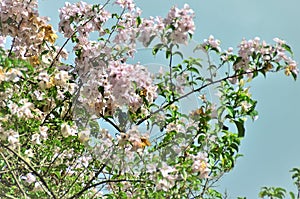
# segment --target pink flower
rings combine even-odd
[[[72,127],[68,124],[67,123],[63,123],[61,126],[61,132],[63,136],[63,137],[74,136],[75,136],[77,132],[76,130],[76,126],[72,126]]]
[[[0,35],[0,48],[4,48],[5,46],[6,37]]]
[[[203,44],[201,45],[204,46],[208,46],[215,49],[219,52],[221,51],[220,44],[221,43],[220,40],[216,39],[215,39],[213,35],[210,35],[208,39],[205,39]]]
[[[179,9],[176,7],[171,8],[167,16],[163,21],[164,25],[164,27],[168,27],[171,26],[172,28],[167,30],[172,33],[170,34],[170,38],[173,43],[183,44],[187,44],[188,39],[189,35],[190,35],[194,34],[195,26],[193,19],[194,17],[194,10],[190,9],[189,5],[185,4],[183,9]],[[161,36],[165,37],[165,34]]]
[[[194,164],[193,162],[192,168],[194,172],[199,172],[200,174],[199,178],[208,178],[209,176],[210,169],[208,168],[209,166],[208,161],[207,154],[201,153],[201,152],[194,156],[193,155]]]
[[[119,5],[123,8],[128,8],[126,9],[133,10],[135,7],[135,3],[134,5],[133,0],[116,0],[115,3]]]
[[[162,175],[164,178],[168,177],[170,173],[174,172],[177,170],[173,167],[169,166],[165,163],[163,161],[163,165],[161,169],[160,167],[160,171]]]

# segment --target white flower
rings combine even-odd
[[[31,159],[34,155],[32,149],[29,149],[24,152],[27,157],[31,157]]]
[[[171,184],[165,179],[162,179],[161,181],[160,179],[157,185],[157,189],[160,190],[167,191],[171,188]]]
[[[12,130],[9,130],[8,134],[7,132],[8,136],[8,141],[12,146],[13,148],[16,147],[17,144],[18,146],[19,142],[19,134],[16,132]]]
[[[193,156],[194,162],[192,166],[193,171],[196,172],[200,172],[200,176],[198,177],[203,178],[208,178],[209,176],[210,169],[207,167],[209,167],[207,155],[208,154],[200,153],[195,156]]]
[[[31,142],[32,140],[33,144],[37,144],[40,145],[41,144],[40,139],[40,135],[38,134],[33,134],[31,138]]]
[[[43,139],[41,140],[46,140],[48,135],[47,136],[48,127],[46,126],[40,126],[39,129],[41,138]]]
[[[55,73],[54,80],[54,84],[58,86],[62,86],[66,85],[67,80],[70,78],[70,77],[67,71],[59,71],[56,75]]]
[[[71,126],[65,123],[64,122],[61,126],[61,132],[63,136],[63,137],[74,136],[76,135],[76,131],[75,127],[69,127]]]
[[[35,182],[34,187],[35,192],[36,191],[40,191],[43,190],[41,182]]]
[[[87,129],[78,133],[78,138],[81,143],[84,143],[88,141],[89,139],[90,131]]]
[[[78,163],[81,164],[86,168],[88,167],[90,159],[91,160],[92,159],[91,156],[82,156],[84,157],[80,157],[78,160]]]
[[[170,166],[169,166],[165,163],[163,163],[163,166],[160,170],[162,174],[162,176],[166,178],[168,175],[169,177],[169,173],[176,171],[176,169]]]
[[[36,181],[36,177],[31,173],[29,173],[25,176],[22,176],[21,179],[24,179],[27,183],[31,184]]]
[[[38,77],[38,80],[42,80],[42,81],[46,82],[50,81],[50,78],[47,72],[45,71],[44,71],[40,73]]]

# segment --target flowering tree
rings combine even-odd
[[[248,84],[258,76],[281,71],[295,79],[298,73],[297,64],[292,58],[292,51],[285,41],[275,38],[273,44],[268,44],[257,37],[251,40],[242,40],[237,50],[230,48],[224,51],[220,48],[220,41],[211,36],[202,43],[196,46],[195,51],[201,51],[208,57],[204,61],[197,57],[185,57],[181,51],[181,47],[189,43],[195,30],[193,10],[187,5],[182,8],[172,7],[166,17],[141,18],[141,11],[132,0],[107,1],[94,5],[83,2],[73,4],[67,3],[59,11],[60,21],[58,30],[65,38],[65,42],[57,47],[55,42],[58,37],[53,28],[48,22],[48,18],[39,16],[37,0],[2,0],[0,6],[1,14],[0,49],[0,133],[1,137],[0,148],[0,197],[17,198],[223,198],[222,194],[215,190],[213,186],[223,174],[230,171],[234,166],[239,153],[240,142],[245,133],[244,123],[249,118],[255,120],[257,116],[256,102],[251,96]],[[153,55],[163,54],[169,65],[156,73],[150,73],[146,67],[139,63],[131,64],[139,43],[146,47],[151,46]],[[180,107],[181,101],[192,95],[198,95],[198,107],[188,112]],[[212,87],[218,92],[218,100],[214,102],[208,97],[205,89]],[[69,59],[65,46],[70,43],[76,59]],[[110,4],[120,7],[118,12],[109,12],[106,7]],[[99,35],[95,42],[90,38],[91,33]],[[4,43],[6,38],[11,38],[10,45]],[[211,57],[218,57],[216,63],[212,63]],[[203,75],[202,71],[207,71],[207,75]]]

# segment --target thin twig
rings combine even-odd
[[[136,124],[137,125],[141,124],[142,123],[161,111],[171,105],[177,101],[178,101],[187,97],[192,94],[196,92],[200,92],[203,89],[207,87],[221,82],[229,79],[241,76],[248,74],[251,74],[255,72],[257,72],[260,70],[253,70],[255,71],[240,73],[242,74],[236,74],[222,78],[218,80],[211,82],[207,83],[196,89],[194,89],[187,93],[177,98],[176,98],[164,105],[160,108],[155,111],[152,112],[143,118],[139,120]]]
[[[102,118],[107,122],[113,126],[118,132],[123,132],[123,130],[118,127],[115,123],[106,117],[101,113],[98,114],[102,117],[100,118]]]
[[[42,183],[50,193],[50,195],[47,191],[46,193],[51,196],[52,196],[53,199],[57,199],[56,195],[54,193],[50,188],[43,177],[25,160],[22,157],[9,147],[1,143],[0,144],[1,146],[5,148],[16,156],[23,162],[24,162],[27,167],[29,167],[30,170],[39,178]]]
[[[10,171],[11,169],[11,173],[14,179],[15,180],[18,187],[26,199],[27,197],[26,192],[24,191],[16,176],[11,167],[8,161],[2,152],[0,152],[1,157],[2,157],[9,169]]]
[[[172,99],[176,99],[175,98],[174,90],[172,89],[175,89],[175,85],[173,85],[172,76],[172,62],[173,58],[172,51],[172,46],[170,50],[171,51],[170,56],[169,67],[169,71],[170,75],[169,73],[170,83],[170,87],[172,94]]]
[[[76,177],[68,188],[68,190],[66,190],[64,194],[61,196],[59,197],[62,198],[71,190],[71,189],[79,178],[87,169],[88,168],[86,168],[82,170]],[[94,160],[90,163],[88,164],[90,165],[96,160]],[[77,163],[74,168],[77,168],[75,167],[79,164]],[[64,177],[68,174],[66,173]]]
[[[146,181],[140,180],[123,179],[119,179],[115,180],[110,179],[108,180],[102,181],[91,185],[87,187],[86,186],[86,190],[87,190],[94,187],[98,186],[102,184],[110,183],[125,182],[139,182],[146,183]],[[80,195],[77,196],[77,194],[75,195],[68,199],[78,198]]]
[[[94,187],[90,185],[99,175],[103,170],[106,166],[106,163],[102,165],[102,166],[93,177],[89,180],[84,188],[80,191],[68,199],[73,199],[78,198],[86,191],[92,187]],[[109,158],[108,160],[110,160]]]

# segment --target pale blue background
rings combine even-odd
[[[300,132],[299,128],[300,118],[300,82],[295,82],[290,78],[286,77],[282,74],[269,75],[267,79],[261,78],[257,79],[252,85],[252,91],[254,98],[258,100],[259,120],[253,123],[250,120],[247,124],[247,129],[246,136],[242,143],[241,152],[245,156],[240,158],[234,170],[223,177],[218,188],[223,191],[227,190],[230,199],[239,196],[245,196],[249,199],[258,198],[258,193],[261,186],[280,186],[289,190],[295,191],[289,170],[294,167],[300,166],[300,146],[299,142],[300,138]],[[169,8],[174,4],[181,6],[186,2],[195,10],[197,30],[194,39],[200,42],[211,34],[222,41],[222,47],[226,49],[231,46],[236,47],[243,37],[248,39],[258,36],[270,43],[274,37],[279,37],[285,39],[292,47],[294,51],[296,60],[300,63],[300,0],[294,0],[188,0],[137,0],[138,6],[144,10],[144,16],[153,16],[160,15],[165,16]],[[57,24],[58,17],[58,13],[56,10],[65,3],[61,0],[40,0],[40,6],[41,14],[51,16],[53,24]],[[98,1],[86,1],[89,2],[100,2]],[[57,29],[57,25],[53,26]]]

